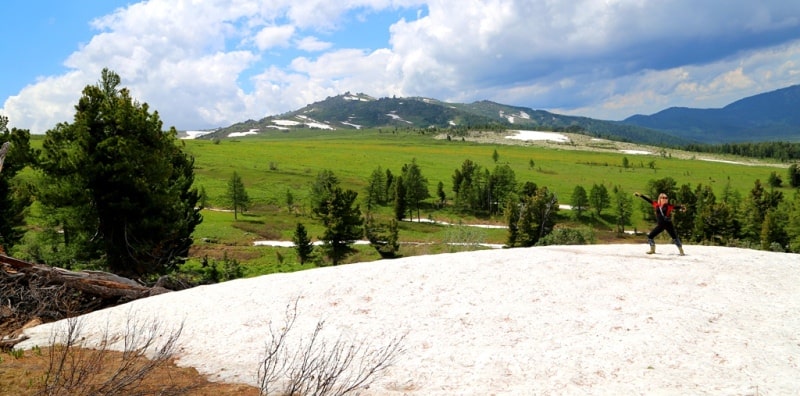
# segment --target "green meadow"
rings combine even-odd
[[[719,196],[727,183],[745,197],[757,178],[765,182],[773,171],[785,178],[786,168],[769,164],[747,165],[691,159],[679,159],[668,151],[660,155],[640,155],[617,152],[576,150],[570,147],[545,147],[529,144],[488,144],[434,138],[415,131],[386,130],[340,131],[296,130],[289,132],[274,131],[257,136],[220,140],[183,140],[185,150],[195,157],[195,184],[206,191],[207,200],[203,223],[196,229],[193,261],[205,257],[214,259],[231,258],[243,264],[247,275],[302,269],[313,265],[299,266],[293,249],[284,247],[252,246],[258,240],[291,240],[297,223],[303,223],[312,239],[322,234],[322,228],[310,214],[308,194],[318,172],[332,170],[344,188],[356,191],[362,198],[372,172],[377,168],[399,175],[403,165],[415,159],[428,182],[431,195],[435,195],[437,184],[442,181],[449,200],[453,198],[452,176],[467,158],[490,172],[496,165],[492,155],[497,151],[497,164],[507,164],[514,170],[518,183],[531,181],[556,193],[561,204],[569,204],[572,192],[578,184],[589,191],[593,184],[604,184],[610,191],[616,186],[627,192],[644,191],[649,180],[672,177],[679,185],[710,185]],[[447,242],[481,243],[503,244],[507,233],[501,229],[466,227],[467,223],[503,225],[503,218],[478,218],[451,211],[449,207],[437,208],[432,197],[420,214],[420,218],[456,224],[449,226],[439,224],[402,222],[400,227],[401,255],[433,254],[466,249],[471,247],[455,247]],[[579,221],[567,211],[559,211],[559,226],[592,228],[599,243],[629,238],[630,242],[637,241],[636,237],[613,235],[613,218],[608,208],[598,219],[585,214]],[[225,199],[227,187],[234,171],[241,177],[251,202],[249,210],[235,219]],[[372,261],[380,258],[368,245],[357,245],[358,253],[348,258],[347,262]],[[650,227],[636,209],[630,229],[646,230]],[[375,209],[378,220],[391,218],[392,208]],[[288,196],[292,197],[294,207],[290,209]]]

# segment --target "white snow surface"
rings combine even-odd
[[[800,394],[800,255],[721,247],[685,246],[687,256],[678,256],[676,247],[659,243],[656,255],[645,255],[646,244],[523,247],[518,248],[422,256],[321,268],[242,279],[154,296],[81,316],[85,339],[97,341],[104,332],[125,334],[126,317],[155,318],[167,329],[184,325],[178,348],[177,365],[194,367],[212,380],[255,385],[271,323],[277,330],[284,322],[286,306],[296,301],[298,316],[286,343],[300,346],[320,319],[325,321],[324,336],[367,341],[374,346],[387,345],[393,337],[403,336],[403,353],[362,395],[471,395],[654,394],[785,395]],[[19,348],[47,345],[54,330],[66,326],[62,321],[30,328],[24,333],[30,337]]]
[[[538,131],[521,130],[511,131],[516,133],[510,136],[506,136],[507,139],[521,140],[525,141],[536,140],[546,140],[558,142],[569,142],[570,140],[567,136],[559,133]]]

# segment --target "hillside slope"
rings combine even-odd
[[[635,115],[623,121],[625,124],[658,130],[683,138],[696,140],[706,143],[719,143],[767,141],[781,141],[800,142],[800,114],[797,110],[800,106],[800,84],[781,89],[745,98],[718,109],[700,109],[677,107],[670,108],[651,115]]]
[[[347,93],[310,104],[298,110],[279,115],[237,123],[204,136],[203,139],[224,138],[279,131],[287,132],[297,128],[314,128],[334,131],[367,128],[456,129],[463,128],[510,129],[537,129],[573,132],[620,141],[624,141],[663,146],[683,145],[692,141],[640,127],[582,117],[566,116],[539,110],[505,105],[488,101],[481,101],[468,104],[443,102],[435,99],[415,97],[405,98],[374,98],[368,95]]]
[[[81,317],[85,338],[97,341],[104,332],[124,333],[128,317],[156,318],[164,329],[183,327],[177,364],[191,367],[217,381],[254,384],[269,330],[282,326],[286,307],[296,300],[298,317],[286,342],[294,350],[305,344],[318,321],[324,320],[323,339],[330,341],[337,339],[378,348],[403,335],[403,352],[389,370],[362,395],[535,394],[798,394],[800,385],[797,379],[800,345],[800,255],[720,247],[686,246],[687,256],[677,256],[674,246],[659,245],[659,255],[644,255],[645,244],[630,245],[552,246],[444,254],[324,268],[244,279],[150,297]],[[62,321],[26,330],[31,339],[17,347],[45,346]]]

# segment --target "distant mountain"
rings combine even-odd
[[[468,104],[443,102],[435,99],[415,97],[399,98],[375,98],[365,94],[344,93],[306,106],[298,110],[279,115],[237,123],[201,137],[205,139],[234,137],[249,134],[267,133],[271,131],[289,131],[300,128],[311,128],[335,130],[369,128],[425,128],[448,129],[472,127],[518,129],[538,129],[580,133],[615,140],[657,145],[683,145],[691,141],[637,126],[582,117],[560,115],[541,110],[505,105],[487,101],[481,101]]]
[[[800,142],[800,88],[800,84],[745,98],[718,109],[700,109],[677,107],[670,108],[651,115],[635,115],[623,121],[624,124],[653,129],[686,139],[713,144],[739,142],[779,141]]]

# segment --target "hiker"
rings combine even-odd
[[[684,255],[682,244],[677,234],[673,223],[671,219],[671,215],[674,210],[678,210],[685,211],[685,207],[681,205],[670,205],[668,196],[664,193],[660,193],[658,197],[658,201],[654,201],[647,196],[636,192],[634,195],[643,199],[651,204],[654,208],[657,222],[656,226],[650,232],[647,236],[650,249],[647,254],[655,254],[655,245],[654,238],[665,229],[673,240],[672,242],[679,248],[680,255]]]

